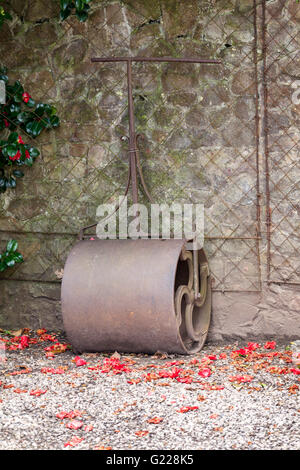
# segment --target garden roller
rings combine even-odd
[[[200,351],[206,340],[211,318],[211,279],[208,261],[203,249],[185,239],[150,238],[101,239],[85,235],[84,231],[98,225],[94,224],[80,230],[79,240],[72,249],[66,261],[62,283],[62,312],[64,327],[68,339],[76,353],[113,351],[151,354],[158,352],[182,354],[192,354]],[[129,170],[126,194],[131,183],[133,204],[138,202],[138,174],[146,195],[153,202],[145,183],[142,173],[137,148],[137,136],[135,132],[132,87],[132,61],[212,63],[220,63],[216,60],[137,57],[110,58],[93,58],[92,62],[111,62],[122,61],[127,63],[129,134]]]

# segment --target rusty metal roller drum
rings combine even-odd
[[[211,307],[211,286],[208,262],[204,251],[192,243],[192,251],[186,248],[191,246],[185,240],[140,238],[136,239],[86,239],[84,232],[98,224],[93,224],[81,229],[79,235],[80,240],[74,247],[68,257],[64,271],[62,286],[62,311],[65,330],[72,346],[78,352],[94,352],[109,351],[153,353],[161,351],[183,354],[191,354],[200,350],[204,344],[210,323]],[[127,76],[129,131],[128,143],[129,163],[126,196],[131,182],[133,203],[138,203],[138,175],[145,193],[151,203],[152,199],[144,180],[138,152],[138,140],[139,134],[135,134],[134,115],[134,104],[132,88],[132,63],[145,61],[162,62],[202,63],[215,65],[221,63],[216,60],[194,58],[104,57],[92,58],[92,62],[123,62],[127,64]]]
[[[210,322],[211,308],[211,287],[209,269],[207,259],[203,250],[190,251],[186,249],[185,240],[142,239],[106,240],[80,240],[73,248],[66,262],[62,286],[62,309],[64,326],[68,339],[77,352],[94,352],[109,351],[154,353],[158,351],[182,354],[191,354],[200,350],[205,342]]]

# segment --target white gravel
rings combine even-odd
[[[108,354],[82,354],[88,364],[77,367],[73,361],[75,355],[70,351],[56,355],[54,359],[46,359],[44,348],[47,344],[43,343],[18,351],[7,351],[6,360],[0,366],[0,449],[85,449],[110,448],[114,450],[178,450],[219,449],[300,450],[299,418],[300,414],[299,387],[299,375],[271,373],[264,367],[253,370],[253,365],[266,363],[266,358],[247,363],[242,359],[234,362],[229,353],[247,344],[207,344],[199,354],[192,356],[170,356],[166,358],[143,355],[121,355],[120,362],[128,365],[133,371],[114,375],[87,368],[101,364]],[[180,383],[171,378],[162,378],[146,381],[142,374],[170,371],[174,367],[193,370],[191,377],[202,382]],[[218,359],[210,364],[212,375],[207,378],[199,377],[198,372],[200,363],[190,364],[191,359],[199,360],[209,354],[216,354]],[[230,382],[229,376],[246,374],[253,376],[253,381],[244,383]],[[82,413],[80,417],[60,419],[56,417],[58,412],[78,410]],[[56,368],[63,366],[68,367],[63,374],[41,373],[41,367]],[[282,368],[294,366],[285,362],[279,357],[275,357],[269,365]],[[225,385],[223,390],[204,390],[203,384]],[[80,429],[68,429],[65,424],[76,421],[84,423]],[[64,445],[75,436],[84,439],[73,447]],[[9,375],[15,371],[25,371],[24,366],[33,369],[29,374]],[[44,394],[37,396],[30,395],[30,391],[37,389],[48,390]],[[177,410],[187,406],[197,406],[197,409],[182,413]],[[155,416],[164,419],[157,424],[152,424],[147,421]],[[284,351],[287,344],[276,345],[275,351]],[[142,380],[134,385],[127,382],[133,378]],[[227,353],[227,359],[219,359],[219,353]],[[175,361],[184,361],[183,364],[167,365]],[[261,347],[257,352],[270,352]],[[137,431],[147,431],[142,435],[136,435]],[[136,362],[129,365],[125,358]],[[93,426],[91,430],[84,430],[87,425]],[[158,367],[141,368],[151,364]],[[16,394],[16,389],[27,390]],[[6,388],[10,383],[14,387]]]

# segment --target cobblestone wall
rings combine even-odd
[[[123,64],[90,64],[91,56],[128,55],[218,58],[223,65],[161,64],[138,63],[134,65],[133,76],[137,131],[145,136],[141,144],[141,160],[147,184],[156,202],[202,202],[205,207],[205,248],[209,256],[213,277],[213,315],[209,338],[213,340],[267,336],[300,337],[299,184],[299,82],[299,31],[300,7],[295,0],[202,0],[152,0],[94,1],[87,21],[80,24],[74,16],[60,23],[58,2],[10,0],[14,21],[4,24],[0,32],[1,60],[8,68],[10,79],[19,79],[34,98],[55,104],[61,119],[61,128],[41,135],[35,143],[41,151],[41,155],[16,188],[0,197],[0,247],[10,237],[17,239],[26,262],[4,273],[0,281],[0,327],[10,328],[22,326],[61,329],[60,282],[54,272],[61,269],[80,228],[95,221],[97,205],[114,200],[126,187],[128,157],[120,137],[128,133],[126,71]]]

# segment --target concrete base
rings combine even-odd
[[[284,340],[300,339],[300,287],[281,286],[273,284],[268,287],[263,293],[224,293],[215,292],[213,295],[213,302],[212,319],[208,339],[211,342],[234,339],[246,339],[270,338]]]
[[[207,341],[214,342],[235,340],[252,340],[262,338],[278,340],[289,340],[300,339],[300,287],[279,286],[272,283],[263,293],[227,293],[213,292],[212,317]],[[0,328],[7,329],[17,329],[21,327],[36,329],[42,327],[52,331],[63,331],[60,300],[60,283],[35,283],[20,281],[10,281],[0,280]]]

